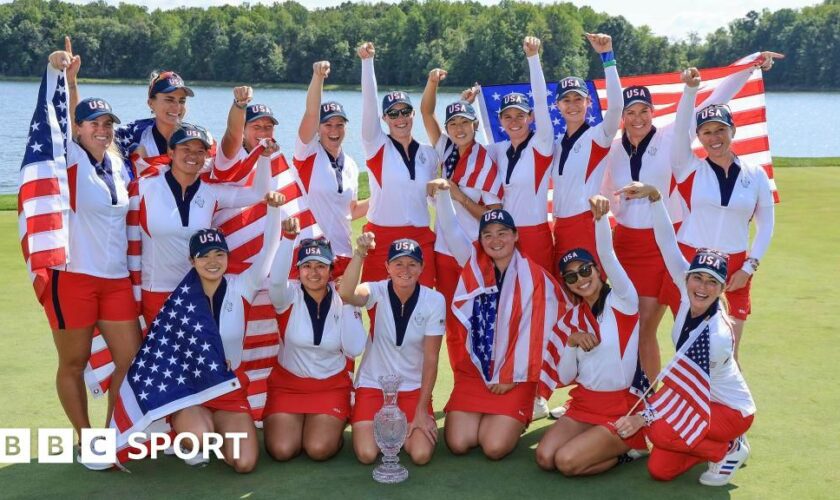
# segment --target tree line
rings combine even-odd
[[[271,5],[248,5],[149,11],[144,7],[124,3],[113,7],[101,1],[81,5],[52,0],[17,0],[0,6],[0,76],[37,76],[42,72],[48,53],[63,47],[64,35],[71,35],[75,51],[83,57],[82,77],[131,79],[146,78],[152,69],[173,69],[189,80],[259,83],[308,83],[314,60],[331,60],[330,83],[359,84],[360,70],[354,47],[363,41],[372,40],[377,46],[377,77],[383,85],[422,85],[429,70],[440,66],[450,71],[446,84],[464,86],[477,81],[486,83],[528,80],[520,40],[528,33],[543,39],[543,66],[549,80],[571,74],[598,77],[601,64],[582,34],[598,31],[612,35],[622,75],[675,71],[688,65],[703,67],[726,65],[749,53],[768,49],[784,53],[789,57],[765,77],[769,88],[827,89],[840,87],[840,0],[827,0],[814,7],[752,12],[703,38],[693,34],[681,42],[654,35],[648,26],[632,26],[625,18],[570,4],[537,5],[506,0],[492,7],[469,1],[405,0],[398,4],[347,4],[312,11],[293,1]]]

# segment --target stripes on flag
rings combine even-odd
[[[657,420],[663,420],[680,436],[687,446],[692,447],[704,437],[709,430],[711,393],[710,388],[710,362],[709,358],[710,338],[710,329],[708,325],[698,334],[686,341],[660,375],[663,385],[650,399],[650,405],[656,413]]]
[[[494,195],[502,200],[503,195],[503,183],[496,164],[491,159],[486,148],[477,142],[471,145],[466,155],[460,157],[452,176],[451,180],[459,185],[477,189]]]

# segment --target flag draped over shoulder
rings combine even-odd
[[[682,438],[688,447],[692,447],[704,437],[709,430],[711,393],[710,386],[710,330],[708,324],[699,334],[695,335],[684,343],[660,375],[663,385],[649,400],[649,406],[655,411],[656,419],[664,421]]]
[[[539,381],[545,343],[557,320],[558,308],[565,310],[565,301],[560,305],[561,290],[551,276],[540,267],[522,256],[517,249],[503,279],[506,286],[499,287],[496,281],[493,262],[476,243],[471,257],[464,267],[454,295],[452,311],[466,330],[466,351],[487,384]]]
[[[501,200],[504,193],[502,176],[499,174],[497,166],[490,157],[486,148],[480,144],[474,142],[463,156],[459,156],[450,180],[456,184],[494,195]],[[453,146],[457,151],[457,146]]]
[[[577,365],[572,363],[561,364],[560,362],[569,337],[572,333],[581,332],[592,334],[600,341],[600,328],[597,320],[586,302],[581,302],[563,314],[553,328],[553,335],[549,336],[543,359],[538,392],[541,396],[548,398],[555,389],[571,384],[577,376]]]
[[[57,70],[48,64],[42,79],[27,141],[19,176],[18,207],[19,233],[22,252],[38,299],[43,305],[50,267],[66,265],[68,259],[70,196],[70,183],[68,177],[66,153],[66,142],[70,132],[70,126],[65,72]]]
[[[239,388],[239,383],[234,372],[227,368],[223,344],[196,271],[192,269],[167,300],[163,308],[156,317],[120,388],[110,426],[117,430],[117,449],[124,447],[131,433],[144,431],[151,423],[187,407],[201,404]]]

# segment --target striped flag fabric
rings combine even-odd
[[[497,166],[489,156],[486,148],[478,143],[472,143],[465,155],[459,157],[450,180],[456,184],[476,189],[494,195],[500,199],[504,196],[502,177],[498,172]]]
[[[452,311],[465,330],[467,352],[478,370],[483,374],[486,383],[536,382],[540,379],[545,343],[557,319],[560,292],[559,287],[550,275],[539,266],[525,259],[517,250],[505,274],[505,281],[514,285],[501,288],[497,285],[492,261],[475,242],[472,256],[463,269],[453,298]]]
[[[585,332],[590,333],[600,340],[600,326],[587,303],[583,302],[567,311],[553,327],[552,335],[548,339],[547,347],[544,354],[538,390],[541,396],[548,398],[555,389],[571,384],[577,376],[577,365],[571,363],[561,364],[561,358],[569,337],[574,332]]]
[[[704,437],[709,430],[711,393],[710,386],[710,330],[708,324],[701,332],[685,342],[660,375],[662,386],[649,400],[649,405],[655,412],[657,420],[663,420],[680,436],[687,446],[692,447]]]
[[[746,83],[728,103],[737,129],[732,145],[732,151],[748,164],[760,166],[764,169],[770,180],[774,201],[778,203],[780,198],[775,182],[768,134],[763,73],[760,69],[755,69]],[[655,108],[654,125],[659,128],[675,121],[677,106],[683,91],[684,85],[680,80],[680,72],[662,74],[635,76],[621,76],[623,87],[642,85],[649,87]],[[739,60],[729,66],[724,67],[701,69],[702,82],[697,95],[697,104],[701,103],[728,77],[738,72],[752,67],[760,57],[760,53],[754,53]],[[593,80],[602,106],[605,110],[608,104],[606,100],[606,85],[604,80]],[[698,156],[705,157],[705,152],[696,138],[692,147]]]
[[[68,222],[70,207],[70,195],[67,171],[66,144],[70,129],[68,102],[68,93],[64,71],[59,71],[48,64],[42,79],[19,174],[18,215],[20,242],[24,259],[39,302],[43,304],[48,278],[49,268],[67,264],[69,239]]]

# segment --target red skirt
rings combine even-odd
[[[364,421],[372,421],[376,413],[384,404],[384,399],[382,391],[378,389],[364,387],[356,388],[355,395],[355,399],[352,411],[351,422],[353,424]],[[404,413],[409,423],[413,421],[419,401],[420,389],[410,391],[398,391],[397,405]],[[427,411],[430,416],[434,416],[431,399],[428,405]]]
[[[145,323],[145,327],[148,331],[153,321],[163,307],[171,292],[156,292],[144,290],[141,290],[141,299],[142,313]]]
[[[435,256],[437,277],[436,282],[436,289],[445,297],[446,311],[446,333],[445,337],[450,365],[454,370],[462,356],[464,351],[463,347],[465,342],[464,329],[459,327],[461,323],[452,312],[451,307],[452,302],[462,268],[458,264],[454,257],[436,252]]]
[[[320,379],[299,377],[279,365],[275,364],[267,381],[267,397],[263,415],[267,416],[276,413],[305,414],[324,414],[346,421],[350,414],[350,395],[352,388],[352,383],[347,372],[343,370],[335,375],[324,379]]]
[[[213,412],[218,411],[225,411],[239,413],[246,413],[251,414],[251,407],[248,398],[248,388],[250,381],[244,370],[238,369],[236,374],[241,386],[240,388],[218,397],[204,403],[202,406],[209,409]]]
[[[435,234],[429,227],[402,226],[394,227],[380,226],[368,222],[363,228],[363,232],[373,232],[376,237],[376,247],[369,251],[364,263],[361,278],[362,282],[380,281],[388,278],[386,267],[388,251],[392,241],[403,238],[409,238],[418,242],[422,250],[424,262],[424,268],[419,280],[421,284],[431,288],[435,286],[435,267],[434,250]]]
[[[521,252],[528,258],[541,266],[550,273],[556,265],[553,261],[553,242],[551,228],[547,222],[533,226],[521,226],[516,228],[519,236],[518,245]]]
[[[675,293],[678,297],[678,290],[674,284],[667,270],[654,236],[653,229],[633,229],[619,224],[615,227],[614,236],[614,247],[616,255],[622,266],[636,289],[637,293],[640,297],[656,297],[661,304],[670,304]],[[680,226],[675,224],[675,231]]]
[[[733,292],[725,291],[725,296],[729,306],[728,311],[731,317],[742,320],[746,320],[751,311],[751,300],[750,296],[752,276],[745,286]],[[727,262],[728,276],[727,282],[728,284],[735,272],[741,269],[747,257],[746,251],[730,254]],[[697,249],[683,243],[679,243],[680,250],[685,258],[690,262],[694,258]],[[670,306],[675,312],[679,307],[679,294]]]
[[[569,392],[570,399],[566,404],[566,411],[565,416],[576,421],[604,427],[614,433],[616,432],[614,422],[619,418],[627,414],[639,398],[633,396],[627,389],[616,391],[593,391],[578,385]],[[632,449],[647,449],[643,431],[622,440]]]
[[[457,411],[495,415],[503,415],[511,417],[527,425],[532,420],[534,400],[536,393],[537,384],[532,382],[519,383],[513,389],[502,395],[493,394],[487,387],[483,379],[477,376],[461,371],[455,379],[454,387],[449,400],[444,409],[445,412]]]
[[[554,219],[553,235],[554,239],[553,256],[553,265],[550,271],[558,280],[562,278],[559,268],[560,259],[569,251],[576,248],[583,248],[588,251],[598,260],[595,241],[595,225],[592,213],[588,211],[574,216]]]

